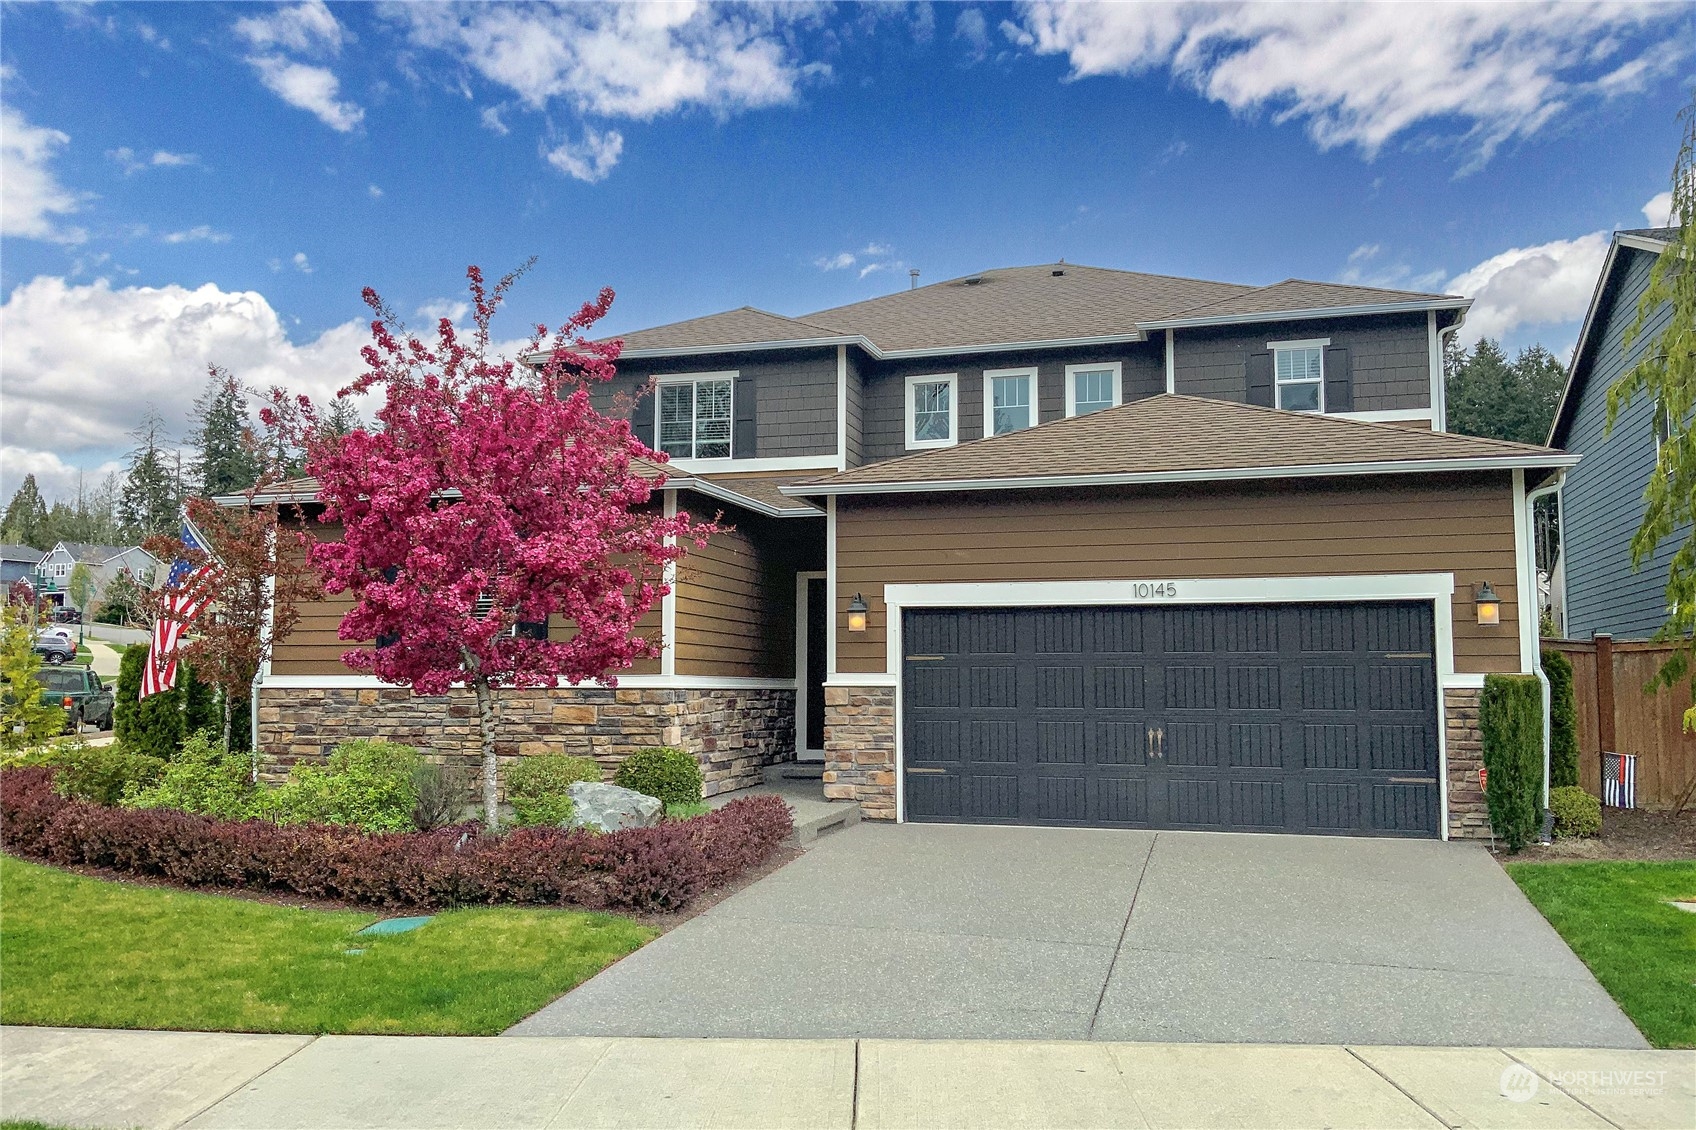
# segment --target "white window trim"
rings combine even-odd
[[[1317,349],[1319,353],[1320,373],[1317,381],[1318,389],[1318,408],[1309,414],[1326,415],[1325,378],[1325,350],[1331,343],[1331,338],[1318,338],[1267,342],[1267,349],[1273,353],[1273,378],[1274,408],[1280,408],[1278,391],[1280,384],[1307,384],[1315,382],[1307,378],[1297,381],[1281,381],[1277,372],[1276,358],[1279,351],[1306,349]]]
[[[674,373],[654,376],[655,390],[653,398],[653,449],[661,452],[660,388],[667,385],[697,384],[702,381],[728,381],[730,386],[730,431],[727,455],[714,457],[674,457],[673,462],[718,465],[732,460],[735,456],[736,386],[739,371],[715,371],[695,373]],[[696,444],[694,432],[697,421],[693,414],[693,405],[699,399],[692,396],[692,452]]]
[[[1015,368],[985,370],[983,395],[984,413],[983,436],[987,438],[994,435],[993,381],[998,378],[1025,377],[1029,380],[1030,402],[1030,421],[1025,428],[1036,426],[1038,422],[1039,398],[1039,371],[1036,366]]]
[[[907,450],[922,450],[955,446],[958,441],[958,420],[959,412],[958,373],[940,373],[936,374],[917,374],[906,376],[904,384],[904,410],[905,444]],[[945,440],[915,440],[916,416],[913,397],[915,385],[920,383],[946,383],[950,388],[949,405],[949,438]]]
[[[1076,415],[1076,375],[1081,372],[1096,372],[1111,369],[1113,394],[1111,407],[1120,407],[1123,403],[1122,374],[1122,361],[1070,364],[1065,366],[1065,414],[1068,419]]]

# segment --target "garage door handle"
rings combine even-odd
[[[1437,778],[1433,777],[1397,777],[1393,776],[1388,778],[1389,783],[1402,784],[1433,784],[1437,783]]]
[[[1384,659],[1428,659],[1432,658],[1432,653],[1385,653]]]
[[[946,774],[946,770],[942,768],[931,768],[909,767],[905,770],[909,774],[935,774],[939,775]]]
[[[909,662],[922,662],[941,661],[947,657],[943,655],[909,655],[904,658]]]

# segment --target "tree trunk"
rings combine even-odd
[[[491,832],[498,828],[498,768],[495,739],[497,722],[495,713],[492,690],[485,679],[475,678],[471,683],[477,700],[482,756],[482,783],[486,825]]]
[[[231,696],[225,691],[220,691],[220,696],[222,700],[222,743],[221,748],[224,755],[228,756],[231,750],[232,704]]]

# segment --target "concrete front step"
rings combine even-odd
[[[739,797],[762,795],[778,795],[787,802],[793,814],[796,840],[803,845],[811,843],[821,836],[857,824],[862,817],[858,803],[847,801],[830,801],[823,798],[821,785],[817,779],[778,779],[773,782],[707,798],[706,804],[717,808]]]

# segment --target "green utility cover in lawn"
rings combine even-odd
[[[433,916],[416,916],[395,918],[379,921],[359,931],[358,935],[384,935],[404,933],[420,928],[431,920]]]

